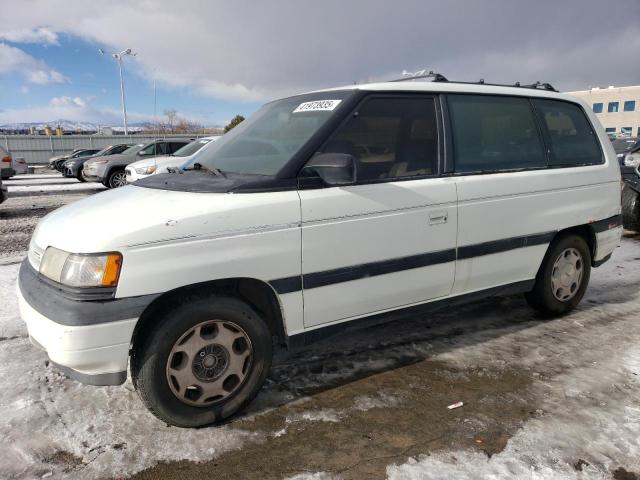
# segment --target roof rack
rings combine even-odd
[[[449,80],[440,73],[435,73],[432,71],[428,71],[428,73],[426,69],[415,72],[409,72],[404,69],[402,73],[403,77],[396,79],[390,80],[390,82],[398,82],[407,81],[424,78],[432,78],[432,82],[448,82]]]
[[[433,82],[446,82],[464,84],[469,84],[493,86],[514,87],[519,88],[540,89],[549,91],[558,92],[550,83],[537,81],[532,84],[521,84],[521,82],[517,82],[514,84],[508,84],[486,83],[484,79],[480,79],[478,82],[453,81],[448,80],[444,75],[432,71],[420,70],[420,71],[412,73],[411,72],[403,71],[403,77],[398,79],[389,80],[389,82],[399,82],[425,78],[431,78]]]

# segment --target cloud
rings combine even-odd
[[[68,80],[64,75],[48,66],[45,62],[36,59],[26,53],[22,50],[4,43],[0,43],[0,74],[14,72],[20,72],[29,83],[40,85],[45,85],[57,83],[66,83]]]
[[[639,83],[639,76],[632,52],[638,52],[640,39],[640,2],[636,0],[617,0],[614,14],[603,9],[601,0],[541,0],[537,2],[454,0],[443,2],[419,0],[365,0],[312,2],[292,0],[273,0],[269,2],[184,0],[178,5],[172,0],[135,2],[115,0],[106,9],[101,2],[23,0],[0,3],[0,18],[4,19],[3,29],[10,32],[35,32],[46,27],[55,37],[64,34],[84,39],[112,53],[131,46],[138,54],[130,70],[144,77],[157,79],[160,85],[190,90],[199,95],[228,99],[261,100],[318,88],[399,76],[402,70],[434,69],[453,79],[470,80],[485,78],[488,82],[547,81],[562,89],[599,85]]]
[[[47,105],[26,107],[26,108],[7,109],[0,111],[0,125],[15,122],[48,122],[60,119],[75,121],[84,121],[112,125],[118,125],[122,124],[121,110],[92,104],[95,97],[66,96],[52,97]],[[145,122],[153,120],[150,115],[135,112],[128,112],[128,122]]]
[[[37,27],[32,29],[12,30],[7,30],[0,32],[0,40],[4,40],[15,43],[35,43],[49,45],[58,45],[58,35],[48,27]]]

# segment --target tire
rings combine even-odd
[[[536,278],[535,286],[532,291],[525,294],[527,302],[535,309],[547,316],[562,316],[575,308],[583,297],[589,282],[591,266],[591,255],[589,247],[586,242],[581,236],[573,234],[566,234],[558,237],[552,242],[544,258]],[[558,275],[557,265],[561,273],[563,268],[567,269],[565,261],[571,263],[572,259],[579,263],[580,268],[575,267],[573,271],[581,270],[580,279],[575,278],[571,279],[572,275]],[[557,290],[554,285],[562,285]],[[552,277],[556,270],[556,278]]]
[[[127,185],[125,169],[117,169],[111,171],[108,176],[107,180],[104,184],[109,188],[118,188]]]
[[[140,344],[134,345],[131,363],[132,378],[135,388],[146,407],[156,416],[168,424],[180,427],[200,427],[221,422],[238,412],[256,396],[270,369],[272,357],[272,339],[267,325],[247,303],[232,297],[218,296],[196,297],[183,299],[180,304],[166,312],[140,340]],[[209,365],[210,370],[202,370],[208,356],[221,358],[219,371],[211,376],[210,380],[202,381],[195,377],[199,374],[212,372],[218,367]],[[213,349],[221,347],[215,340],[230,335],[238,336],[230,349],[222,348],[220,354],[212,354]],[[217,322],[215,334],[204,337],[198,333],[188,334],[201,326],[201,333],[213,322]],[[224,389],[222,398],[204,398],[220,386]],[[234,363],[242,366],[241,378],[231,372]],[[241,348],[248,347],[250,351],[243,349],[240,355],[236,354],[236,342],[242,338]],[[173,373],[188,376],[186,381],[176,379]],[[191,349],[189,354],[177,351],[182,348]],[[239,359],[241,355],[248,355],[238,362],[229,358]],[[185,384],[196,386],[185,389]],[[192,347],[190,342],[200,342]]]
[[[625,184],[622,191],[622,215],[624,228],[636,232],[640,232],[640,194]]]
[[[81,166],[78,171],[76,175],[76,177],[79,181],[83,183],[87,181],[84,176],[83,173],[83,169]]]

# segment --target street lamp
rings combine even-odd
[[[123,116],[124,124],[124,131],[125,135],[128,135],[127,117],[126,110],[125,100],[124,83],[122,71],[122,60],[123,56],[129,55],[136,56],[136,53],[133,53],[131,47],[118,53],[113,53],[112,57],[117,60],[119,69],[119,73],[121,94],[121,99]],[[98,49],[98,52],[102,55],[106,54],[102,49]]]

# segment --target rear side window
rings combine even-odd
[[[572,103],[554,100],[540,99],[533,99],[532,101],[542,120],[543,127],[546,131],[550,144],[551,151],[550,166],[569,166],[603,164],[603,158],[599,143],[590,123],[582,109],[577,105]]]
[[[187,145],[188,142],[171,142],[167,144],[168,148],[168,149],[166,153],[170,153],[171,154],[178,150],[186,145]]]
[[[357,163],[358,181],[368,181],[422,176],[435,174],[437,169],[438,147],[436,114],[434,99],[429,97],[408,97],[403,98],[399,97],[386,98],[374,97],[366,101],[349,121],[339,129],[323,148],[324,152],[349,154],[355,156]]]
[[[452,127],[455,168],[455,173],[493,172],[547,167],[544,149],[531,106],[526,98],[483,95],[448,95],[447,100]]]

